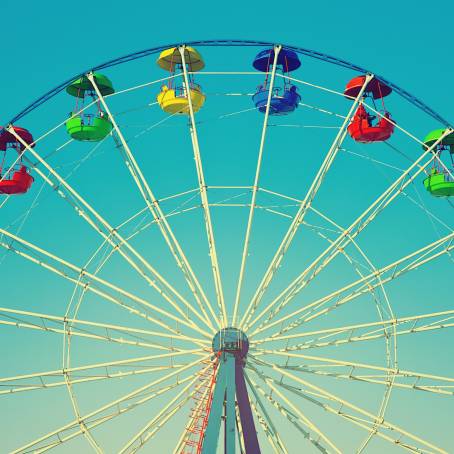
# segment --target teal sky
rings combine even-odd
[[[382,75],[413,94],[453,122],[452,1],[420,6],[411,1],[344,4],[332,1],[322,3],[206,2],[152,4],[144,1],[79,4],[62,4],[50,0],[17,2],[3,0],[3,36],[0,117],[2,125],[46,91],[81,71],[122,55],[167,43],[215,39],[252,39],[300,46],[339,57]],[[254,107],[248,96],[223,96],[232,93],[250,94],[264,78],[260,74],[239,76],[197,76],[208,100],[196,119],[208,186],[252,186],[264,116],[253,110],[226,117]],[[109,105],[158,199],[196,188],[197,182],[186,118],[176,117],[157,125],[167,116],[154,103],[159,84],[109,99]],[[346,228],[407,166],[421,154],[420,146],[399,132],[389,142],[407,158],[382,144],[360,145],[347,138],[314,202],[315,207]],[[115,227],[145,206],[110,136],[97,149],[89,144],[71,143],[54,153],[68,138],[62,127],[36,147],[42,157],[52,153],[49,162]],[[260,187],[302,199],[341,123],[340,118],[302,107],[289,117],[271,118],[265,146]],[[82,267],[101,243],[101,238],[35,174],[36,180],[29,194],[10,199],[0,211],[0,226]],[[422,176],[360,235],[358,242],[377,269],[453,231],[454,225],[453,206],[424,192]],[[65,386],[0,396],[0,453],[8,452],[74,419],[74,412]],[[80,296],[71,283],[20,257],[0,251],[0,307],[64,316],[69,300]],[[395,317],[453,310],[452,279],[454,260],[446,256],[387,285],[386,290]],[[385,417],[449,452],[454,449],[452,430],[452,396],[395,388]],[[62,334],[0,326],[0,378],[61,368],[63,349]],[[447,329],[398,337],[398,367],[453,378],[454,335]],[[231,315],[248,212],[245,207],[211,208],[226,298]],[[337,237],[332,225],[311,212],[275,278],[264,301],[269,302]],[[287,219],[258,209],[254,223],[240,313],[246,306],[290,223]],[[171,218],[171,224],[212,302],[215,298],[201,209],[195,209]],[[106,453],[115,452],[183,388],[178,388],[93,431]],[[87,413],[164,375],[163,371],[73,386],[81,413]],[[155,354],[157,350],[72,337],[71,367]],[[130,241],[189,301],[192,297],[156,227],[140,233]],[[357,279],[358,271],[340,255],[283,311],[284,315]],[[375,413],[385,391],[383,386],[295,372],[299,376]],[[289,393],[288,397],[338,443],[344,453],[354,452],[367,433]],[[100,276],[166,310],[170,306],[116,254],[101,269]],[[101,296],[87,293],[78,313],[82,319],[152,330],[157,327],[105,301]],[[366,295],[294,332],[378,321],[377,309],[371,296]],[[301,353],[386,367],[383,340],[305,350]],[[105,71],[118,91],[166,76],[155,64],[156,55]],[[252,71],[251,61],[259,49],[251,48],[200,48],[207,64],[206,71]],[[19,122],[38,137],[65,119],[75,102],[63,93]],[[295,77],[340,91],[355,73],[304,57]],[[385,102],[398,123],[419,138],[440,125],[393,93]],[[190,412],[188,404],[142,452],[171,452]],[[351,105],[345,99],[307,87],[299,87],[303,102],[344,116]],[[318,452],[270,405],[269,412],[291,452]],[[210,202],[251,203],[248,189],[209,189]],[[291,216],[296,213],[295,203],[259,192],[258,202]],[[193,193],[160,204],[166,213],[197,206],[199,198]],[[81,437],[54,449],[62,453],[90,452],[88,442]],[[400,448],[374,438],[366,453],[399,452]],[[358,250],[350,246],[348,252],[361,272],[370,273]],[[150,219],[145,214],[125,227],[122,234],[130,235]],[[87,268],[93,272],[109,250],[105,246]],[[386,308],[386,295],[377,291],[380,308]],[[272,452],[260,431],[263,453]],[[113,368],[110,373],[127,372],[134,367]],[[267,359],[282,365],[286,359],[273,356]],[[143,362],[136,370],[158,364]],[[180,363],[197,359],[188,355]],[[270,344],[270,348],[283,348],[282,344]],[[401,383],[414,385],[414,378]],[[168,347],[168,339],[158,340]]]

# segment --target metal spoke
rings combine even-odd
[[[262,390],[245,372],[245,379],[249,386],[249,388],[254,396],[255,400],[255,404],[251,399],[251,405],[256,414],[257,418],[262,418],[266,425],[265,426],[261,423],[265,430],[265,434],[273,440],[273,446],[276,446],[278,449],[278,453],[288,454],[288,450],[285,446],[282,439],[279,434],[279,432],[274,424],[261,399],[259,395],[257,390]]]
[[[96,92],[98,97],[107,113],[113,125],[121,145],[128,170],[129,170],[145,201],[149,210],[157,224],[163,237],[169,248],[178,266],[181,270],[189,287],[195,298],[199,307],[203,315],[203,319],[199,314],[190,304],[188,307],[192,313],[210,328],[214,332],[215,330],[205,310],[204,304],[211,309],[211,306],[183,251],[162,210],[157,199],[151,189],[137,162],[114,117],[97,85],[93,72],[86,75]],[[216,320],[214,313],[212,312],[213,317]]]
[[[275,365],[266,363],[260,360],[260,363],[267,366],[282,375],[287,377],[320,394],[331,400],[351,409],[356,412],[371,419],[370,422],[389,430],[400,434],[414,441],[423,445],[428,448],[440,453],[447,454],[446,451],[432,444],[396,425],[382,418],[378,422],[375,415],[352,403],[333,394],[318,386],[314,385],[287,371]]]
[[[273,380],[278,386],[318,406],[326,411],[339,417],[369,432],[369,436],[359,449],[356,451],[359,453],[363,452],[371,436],[377,436],[391,443],[409,451],[413,452],[430,454],[432,451],[414,447],[405,442],[402,442],[401,438],[393,438],[379,431],[376,424],[372,424],[369,420],[346,413],[341,406],[337,409],[322,401],[313,396],[314,393],[307,392],[306,390],[277,381]],[[318,397],[324,399],[326,396],[320,396]]]
[[[152,331],[144,329],[130,327],[119,325],[102,323],[74,318],[65,317],[33,312],[0,307],[0,315],[5,314],[14,314],[18,316],[24,316],[38,318],[41,322],[46,321],[50,321],[56,323],[63,324],[67,323],[72,325],[72,330],[74,325],[88,326],[94,328],[99,328],[105,332],[111,331],[130,335],[138,338],[144,335],[173,340],[181,340],[195,342],[198,344],[209,345],[209,342],[200,338],[195,338],[181,334],[170,334],[159,331]]]
[[[128,340],[121,337],[115,337],[108,335],[91,334],[90,332],[83,332],[73,331],[69,334],[73,336],[96,340],[105,341],[109,342],[148,348],[168,350],[172,350],[172,347],[165,348],[156,344],[138,341]],[[68,331],[64,329],[55,328],[45,325],[41,325],[24,322],[19,319],[9,316],[13,321],[0,320],[0,325],[5,325],[20,328],[24,328],[51,333],[64,334],[64,335],[68,334]]]
[[[320,444],[320,440],[322,440],[336,452],[341,454],[341,451],[333,443],[314,423],[280,391],[272,384],[273,380],[266,376],[254,366],[249,365],[248,368],[255,372],[262,381],[267,384],[273,394],[278,396],[291,410],[286,410],[284,406],[278,402],[275,398],[268,397],[264,394],[268,399],[281,413],[285,413],[285,416],[291,414],[294,420],[296,419],[301,422],[307,427],[318,435],[318,439],[314,439],[310,433],[301,428],[304,435],[310,442],[322,452],[327,453],[328,451]],[[259,386],[257,388],[259,392],[263,392]]]
[[[271,448],[275,454],[279,454],[283,452],[281,449],[279,449],[272,432],[267,422],[259,411],[255,404],[252,401],[250,404],[254,414],[261,427],[264,434]],[[239,423],[239,418],[237,416],[237,427]],[[241,452],[244,453],[244,449],[242,447]],[[243,436],[242,435],[239,430],[239,435]],[[241,443],[241,437],[240,440]]]
[[[108,98],[116,96],[142,88],[143,88],[159,83],[170,78],[175,78],[181,75],[176,73],[175,75],[168,77],[159,79],[132,87],[118,91],[109,95],[104,96]],[[67,122],[67,117],[65,119],[54,126],[45,133],[38,138],[34,140],[34,144],[37,144],[55,132]],[[90,102],[78,110],[73,113],[76,117],[91,107],[96,104],[96,100]]]
[[[253,337],[259,333],[269,329],[280,324],[281,329],[276,333],[271,336],[271,338],[277,338],[282,334],[295,328],[357,298],[388,282],[393,281],[404,275],[410,271],[418,269],[422,266],[450,252],[454,247],[454,232],[453,232],[379,269],[374,270],[373,272],[335,291],[328,295],[306,305],[295,311],[272,322],[270,321],[278,312],[276,310],[272,312],[266,322],[262,323],[249,337]],[[293,318],[298,316],[298,319],[288,325],[284,325],[284,322]],[[320,307],[334,300],[332,305],[320,310],[316,312]],[[342,296],[345,292],[346,296]]]
[[[125,401],[135,397],[149,390],[167,380],[179,374],[202,363],[209,356],[206,356],[176,370],[133,391],[89,413],[79,417],[71,422],[29,443],[14,451],[12,454],[23,452],[52,437],[57,435],[62,432],[80,425],[82,430],[82,431],[86,430],[83,426],[84,421],[100,414],[112,408]]]
[[[239,445],[240,450],[240,454],[246,454],[246,450],[244,442],[244,438],[243,429],[241,423],[241,419],[239,409],[237,405],[235,408],[235,419]]]
[[[181,454],[185,442],[185,438],[187,433],[187,427],[185,426],[177,443],[176,446],[173,451],[173,454]],[[200,408],[198,406],[195,411],[196,411]]]
[[[56,309],[34,310],[19,293],[11,307],[0,307],[0,329],[6,338],[11,334],[59,346],[60,360],[42,368],[16,361],[20,369],[0,375],[0,398],[19,393],[14,402],[37,396],[25,392],[52,389],[55,397],[67,390],[72,415],[38,432],[11,454],[43,453],[55,448],[88,450],[101,454],[111,445],[104,436],[124,424],[118,417],[127,413],[133,428],[115,447],[120,454],[159,449],[159,440],[170,432],[173,454],[206,453],[216,450],[260,451],[256,430],[260,424],[262,449],[279,454],[305,449],[327,454],[352,449],[358,454],[371,449],[391,450],[397,447],[418,454],[448,453],[424,438],[424,430],[415,433],[388,420],[391,397],[420,399],[454,396],[454,376],[443,370],[413,367],[397,357],[400,336],[421,333],[436,335],[454,326],[454,310],[447,299],[430,313],[394,313],[387,295],[388,286],[405,284],[408,272],[449,260],[454,263],[454,229],[443,219],[444,209],[454,207],[448,197],[432,198],[428,209],[415,184],[424,175],[426,187],[434,165],[444,172],[448,186],[454,175],[445,158],[447,136],[454,135],[454,128],[424,103],[389,81],[353,64],[307,49],[258,41],[210,40],[156,47],[122,57],[95,67],[49,91],[20,113],[3,129],[7,139],[17,143],[17,154],[6,145],[1,181],[15,180],[19,163],[38,181],[25,198],[0,196],[0,210],[7,224],[0,229],[0,260],[18,261],[36,273],[35,291],[46,289],[45,279],[71,290],[66,304],[56,293],[50,296]],[[267,98],[260,121],[260,136],[251,186],[207,186],[209,153],[202,155],[198,128],[221,120],[235,123],[258,110],[245,102],[255,94],[249,89],[210,89],[204,95],[238,104],[201,118],[193,96],[194,78],[253,80],[266,73]],[[71,137],[52,145],[57,133],[65,135],[67,118],[27,144],[15,123],[68,87],[85,80],[94,99],[78,100],[72,116],[85,116],[89,108],[103,111],[111,124],[110,133],[77,157],[66,156],[66,150],[79,143]],[[334,129],[304,192],[295,198],[260,186],[272,127],[291,132]],[[170,196],[159,198],[154,176],[148,174],[135,143],[150,131],[181,131],[171,119],[181,114],[188,127],[195,167],[191,175],[198,180],[189,190],[185,183]],[[381,173],[383,186],[346,224],[314,208],[342,151]],[[95,192],[78,190],[73,177],[90,158],[101,155],[109,135],[115,142],[121,169],[130,173],[130,188],[141,205],[119,214],[121,224],[111,224],[111,209],[99,209]],[[37,220],[46,223],[40,208],[56,194],[70,218],[82,218],[81,246],[95,248],[85,263],[69,261],[54,248],[39,244],[39,236],[23,237],[22,231],[38,206]],[[374,263],[368,258],[364,228],[375,230],[378,222],[400,203],[427,221],[421,228],[432,242],[422,247],[403,241],[390,262]],[[371,113],[368,124],[378,130],[386,120],[416,151],[412,157],[387,140],[380,145],[398,152],[389,163],[342,147],[359,105]],[[369,107],[365,94],[371,81],[394,91],[418,111],[440,121],[442,128],[426,137],[428,145],[393,120],[375,106],[375,98],[383,95],[379,89]],[[274,51],[267,71],[194,71],[191,62],[198,49],[189,46],[204,46],[216,53],[217,46],[246,46],[261,51],[256,60]],[[170,55],[170,75],[104,95],[98,71],[158,53],[160,63]],[[289,105],[327,122],[288,120],[282,117],[270,118],[275,87],[283,81],[333,100],[349,99],[346,116],[332,108],[300,102]],[[185,109],[152,122],[143,116],[160,106],[157,98],[115,110],[113,96],[141,95],[136,90],[179,78]],[[358,73],[346,88],[361,80],[354,96],[290,76],[301,55]],[[248,211],[241,242],[241,258],[232,289],[225,293],[223,256],[215,223],[220,210],[231,220]],[[249,297],[245,302],[251,252],[259,214],[283,230]],[[187,247],[178,225],[199,214],[207,270],[199,270]],[[282,270],[296,248],[297,235],[312,237],[314,253],[294,272]],[[141,240],[153,234],[165,257],[160,260],[159,247],[150,255],[140,249]],[[328,287],[321,282],[338,264],[341,270]],[[102,391],[95,400],[79,399],[95,388]],[[117,262],[125,271],[114,278],[107,277]],[[364,400],[354,389],[362,387],[372,399]],[[232,313],[227,306],[230,291],[234,291]],[[290,55],[283,72],[277,62]],[[375,313],[363,319],[365,305]],[[189,419],[181,422],[191,400]],[[89,355],[78,358],[84,344]],[[350,309],[351,319],[340,320]],[[229,191],[218,198],[217,189]],[[77,318],[92,307],[85,319]],[[284,438],[286,428],[294,439]],[[169,218],[193,212],[176,220]],[[380,354],[364,356],[367,351]]]
[[[15,248],[11,245],[0,241],[0,246],[15,253],[79,286],[84,289],[92,292],[115,304],[160,326],[171,332],[177,334],[179,332],[160,320],[143,313],[106,293],[93,285],[91,281],[95,282],[126,297],[131,300],[155,312],[165,316],[194,330],[209,338],[209,334],[199,328],[195,325],[179,318],[170,313],[123,289],[63,259],[25,240],[0,228],[0,234],[4,235],[25,248],[38,254],[39,259],[32,256]],[[44,261],[42,257],[55,262],[64,269],[60,269]],[[71,277],[68,273],[75,273],[75,277]],[[85,283],[82,279],[83,277],[88,279]]]
[[[131,246],[127,240],[120,235],[118,231],[114,228],[79,194],[62,177],[28,144],[21,138],[17,134],[11,125],[8,129],[16,138],[37,161],[45,167],[59,183],[54,183],[36,166],[35,171],[55,190],[57,194],[70,203],[78,214],[115,249],[127,262],[141,276],[178,312],[188,321],[188,316],[156,281],[158,281],[175,296],[189,309],[190,304],[169,282],[152,267],[150,263]],[[125,248],[152,274],[152,278],[123,250]],[[69,197],[63,190],[67,190]],[[94,219],[87,213],[90,212]],[[120,249],[119,245],[125,245]],[[80,203],[84,208],[79,207]]]
[[[329,328],[312,331],[308,331],[290,335],[272,337],[264,339],[256,340],[257,344],[261,344],[268,341],[298,339],[298,338],[319,336],[319,340],[333,337],[339,334],[349,333],[349,338],[358,331],[365,328],[379,327],[373,332],[381,332],[392,326],[399,326],[405,324],[411,324],[411,331],[419,331],[419,328],[425,328],[417,326],[420,321],[429,318],[442,317],[441,320],[433,321],[424,327],[427,328],[438,326],[447,327],[451,324],[443,323],[450,320],[454,317],[454,310],[453,310],[397,318],[373,322]],[[294,346],[287,346],[288,350],[294,348]]]
[[[281,47],[282,46],[278,45],[273,48],[274,55],[273,64],[268,90],[269,90],[267,100],[261,136],[255,176],[252,188],[252,196],[244,241],[242,256],[235,299],[232,323],[236,327],[238,309],[240,301],[241,292],[248,253],[252,226],[259,184],[262,162],[264,148],[272,99],[278,58]]]
[[[285,77],[289,80],[304,85],[329,93],[334,94],[341,97],[346,98],[353,100],[356,99],[352,96],[346,95],[345,93],[325,87],[292,77],[286,75]],[[399,130],[418,143],[424,145],[422,141],[400,125],[389,119],[385,117],[383,113],[376,110],[371,106],[365,102],[362,104],[381,118],[386,118],[386,121],[393,124],[395,128],[399,129]],[[282,75],[278,75],[279,77],[283,77]]]
[[[186,364],[177,364],[173,363],[174,358],[183,355],[189,355],[206,356],[201,348],[194,350],[176,350],[171,353],[158,354],[113,361],[92,364],[64,369],[60,369],[38,372],[7,377],[0,377],[0,387],[10,386],[13,383],[18,381],[17,388],[0,391],[0,394],[7,394],[35,389],[45,389],[66,384],[66,381],[56,383],[52,381],[45,381],[50,378],[57,378],[71,374],[99,369],[102,371],[86,378],[96,380],[98,376],[99,379],[110,378],[116,374],[109,374],[109,368],[127,365],[133,367],[140,363],[156,360],[170,359],[172,364],[163,366],[159,365],[147,368],[149,371],[156,370],[162,370],[169,368],[181,367]],[[39,379],[39,384],[21,384],[24,380]],[[147,366],[141,366],[143,371]],[[75,383],[79,379],[71,382]],[[85,380],[84,376],[81,381]]]
[[[324,341],[325,338],[333,336],[338,333],[332,333],[328,335],[302,344],[301,343],[281,351],[290,350],[301,350],[311,348],[316,348],[330,346],[337,346],[350,343],[375,340],[391,337],[390,328],[383,328],[383,322],[375,323],[382,326],[372,331],[363,333],[357,335],[353,335],[357,327],[353,327],[350,331],[344,330],[342,331],[348,333],[348,336],[338,339]],[[399,319],[395,319],[392,321],[385,321],[385,325],[387,323],[397,330],[391,333],[396,336],[419,333],[454,327],[454,315],[443,318],[421,326],[417,326],[418,322],[427,316],[422,316],[410,317]],[[397,329],[401,324],[411,324],[411,327],[401,330]],[[450,314],[454,314],[454,311],[446,311],[446,315]]]
[[[122,409],[119,404],[117,408],[114,412],[104,416],[93,419],[92,422],[86,424],[84,429],[79,429],[69,435],[63,436],[59,433],[57,436],[57,441],[51,442],[46,446],[32,451],[35,453],[42,453],[54,448],[84,433],[84,430],[89,431],[112,420],[117,417],[134,409],[159,396],[171,391],[190,380],[193,376],[189,376],[183,379],[177,378],[174,384],[158,388],[153,389],[153,392],[149,393],[144,393],[144,397],[133,403],[127,403]],[[17,452],[21,452],[25,453],[30,451],[14,451]]]
[[[273,278],[276,271],[279,267],[296,234],[322,183],[338,152],[347,134],[347,128],[356,110],[358,104],[361,100],[365,90],[373,75],[368,74],[362,87],[352,105],[327,153],[323,162],[305,196],[292,222],[268,267],[241,321],[240,326],[248,330],[249,322]]]
[[[161,430],[164,425],[179,411],[185,406],[190,399],[191,396],[187,396],[170,411],[164,416],[162,420],[155,424],[154,430],[148,434],[144,440],[142,445],[137,449],[130,452],[136,452],[142,447],[143,447],[146,442],[155,436],[158,431]]]
[[[174,369],[177,367],[182,367],[188,363],[184,363],[182,364],[178,364],[167,366],[154,366],[146,368],[137,369],[133,369],[126,372],[105,372],[94,375],[84,375],[69,379],[67,374],[65,374],[65,380],[57,382],[45,383],[38,384],[22,385],[18,387],[0,391],[0,395],[9,395],[15,393],[43,389],[51,389],[63,386],[67,386],[68,382],[72,385],[91,382],[109,380],[117,378],[121,379],[132,376],[136,376]]]
[[[273,355],[286,357],[287,359],[294,358],[298,358],[310,361],[315,361],[317,364],[289,365],[291,364],[278,365],[279,368],[310,373],[317,375],[330,376],[337,378],[360,381],[408,389],[437,393],[447,395],[454,395],[454,391],[450,390],[454,387],[454,378],[394,368],[385,367],[368,364],[342,360],[291,352],[285,352],[273,350],[259,350],[253,353],[255,357],[263,355]],[[364,373],[359,373],[363,369],[385,373],[387,375],[364,375]],[[396,379],[403,379],[411,383],[402,383],[394,381],[391,385],[388,376],[392,376]],[[338,373],[332,371],[340,368],[349,370],[348,372]],[[451,385],[445,384],[435,384],[432,382],[451,383]],[[427,380],[431,382],[425,384]]]
[[[249,328],[255,324],[274,306],[279,303],[279,311],[284,307],[321,271],[370,223],[375,219],[377,215],[387,207],[423,170],[428,165],[432,162],[432,157],[421,166],[419,165],[427,155],[431,153],[440,142],[448,135],[454,131],[448,127],[444,133],[432,146],[427,148],[415,162],[396,180],[335,240],[288,286],[249,324]],[[421,167],[410,176],[410,174],[417,166]],[[311,271],[311,275],[307,277]]]
[[[204,213],[205,225],[208,241],[209,252],[214,280],[218,305],[222,320],[221,326],[227,326],[227,314],[225,304],[221,277],[211,216],[207,192],[207,186],[205,180],[200,151],[197,131],[193,107],[188,74],[188,70],[186,66],[185,53],[185,45],[178,48],[181,56],[183,71],[183,77],[186,89],[189,110],[190,122],[190,132],[195,160],[201,199]]]
[[[255,382],[251,378],[250,380],[254,387],[255,386],[258,392],[273,406],[300,432],[303,436],[305,438],[313,444],[317,450],[325,454],[329,454],[326,448],[319,443],[319,439],[317,440],[311,438],[311,434],[301,425],[297,416],[290,410],[280,401],[276,400],[272,393],[268,393]],[[277,385],[282,385],[276,381],[262,373],[264,377],[265,377],[273,381]]]
[[[152,418],[148,423],[123,446],[119,452],[119,454],[124,454],[128,452],[134,453],[140,448],[152,437],[151,433],[147,433],[166,413],[181,397],[187,394],[186,398],[182,401],[185,403],[191,398],[190,389],[199,378],[197,374],[184,388],[161,409],[159,413]],[[194,392],[195,392],[202,387],[202,382],[199,385],[195,387]],[[208,370],[212,365],[210,364],[204,368],[202,372]]]

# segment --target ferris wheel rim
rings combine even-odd
[[[115,66],[155,54],[171,47],[178,47],[184,45],[206,47],[271,47],[276,45],[276,42],[269,41],[230,39],[192,40],[179,42],[157,46],[134,52],[112,59],[98,65],[76,74],[50,90],[38,98],[13,117],[10,121],[4,124],[11,125],[21,119],[47,101],[51,99],[66,88],[70,83],[92,71],[96,71]],[[439,122],[446,127],[453,127],[454,123],[450,122],[421,100],[390,80],[368,69],[345,60],[325,53],[293,45],[280,43],[282,47],[311,58],[366,74],[374,74],[374,78],[382,82],[390,87],[397,93],[413,105],[427,114]],[[6,127],[0,126],[0,132]]]
[[[66,329],[65,331],[65,336],[66,334]],[[251,45],[252,47],[252,44]],[[394,328],[395,328],[395,327],[394,326]]]

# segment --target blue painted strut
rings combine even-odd
[[[235,358],[233,354],[225,353],[220,356],[217,376],[210,413],[202,447],[202,454],[212,454],[217,452],[217,448],[221,423],[224,407],[224,403],[226,403],[226,421],[227,423],[227,412],[231,413],[231,409],[233,405],[233,420],[228,420],[229,425],[228,429],[226,423],[225,435],[226,440],[225,445],[225,454],[235,454],[235,418],[234,389],[232,397],[232,387],[231,382],[235,383]],[[233,437],[233,444],[228,438]],[[226,450],[231,448],[231,452]],[[233,431],[231,429],[233,422]]]
[[[225,328],[218,332],[213,340],[213,351],[220,356],[216,381],[214,388],[211,409],[202,444],[202,454],[212,454],[217,452],[221,424],[224,420],[224,454],[235,454],[238,435],[236,429],[236,405],[238,405],[244,446],[246,454],[261,454],[244,377],[243,369],[249,345],[248,340],[244,333],[235,328]]]
[[[244,376],[244,362],[237,361],[235,367],[235,373],[236,395],[243,435],[243,440],[246,452],[246,454],[260,454],[260,449],[251,408]]]

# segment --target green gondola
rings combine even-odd
[[[443,173],[433,169],[431,173],[423,182],[426,189],[433,195],[439,197],[445,197],[454,196],[454,181],[448,179],[449,177]]]
[[[82,99],[82,107],[77,100],[74,111],[70,114],[70,118],[65,123],[67,131],[71,138],[78,141],[96,142],[104,139],[112,131],[113,125],[105,112],[101,110],[99,103],[95,103],[96,109],[96,113],[87,113],[86,111],[78,113],[82,108],[87,98],[91,98],[91,101],[97,101],[98,98],[93,86],[86,75],[74,81],[66,88],[67,93],[78,99]],[[115,91],[109,78],[99,73],[93,73],[96,84],[102,96],[106,96],[114,93]]]
[[[80,98],[84,98],[88,92],[92,92],[94,90],[92,85],[88,77],[84,75],[78,79],[72,82],[66,89],[67,93],[72,96]],[[108,77],[99,73],[93,73],[94,78],[97,85],[102,95],[106,96],[114,93],[115,91],[112,83]]]
[[[94,142],[104,139],[112,130],[112,124],[106,116],[95,116],[88,114],[86,115],[76,115],[71,117],[66,123],[66,128],[68,133],[74,140]]]
[[[424,179],[423,183],[427,191],[432,195],[438,197],[450,197],[454,196],[454,181],[452,177],[454,173],[454,164],[450,170],[451,176],[447,170],[449,166],[443,166],[439,164],[441,155],[447,150],[451,158],[451,163],[453,162],[454,144],[454,133],[451,133],[442,139],[442,140],[433,151],[436,152],[436,158],[433,163],[437,165],[432,169],[430,174]],[[444,133],[446,129],[438,129],[430,132],[425,138],[423,148],[431,147]]]

